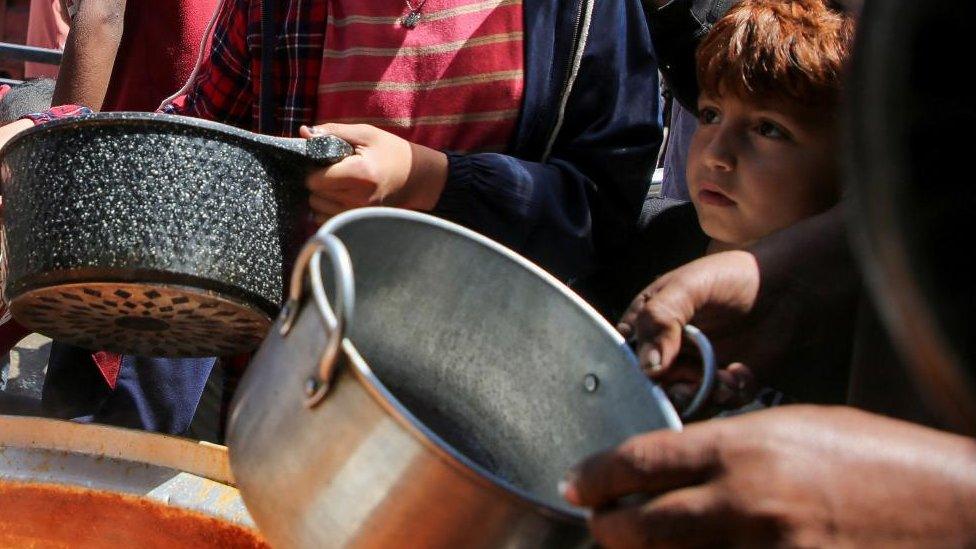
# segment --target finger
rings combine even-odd
[[[325,135],[333,135],[348,142],[354,147],[367,145],[375,139],[376,135],[379,130],[373,126],[362,124],[349,124],[327,123],[311,127],[305,126],[300,127],[299,132],[300,136],[308,138]]]
[[[691,403],[700,385],[698,383],[678,382],[669,385],[665,388],[665,392],[675,409],[680,410],[686,409]]]
[[[700,384],[702,377],[702,368],[700,363],[679,360],[674,363],[662,374],[653,377],[654,381],[660,385],[666,387],[675,383],[685,383]]]
[[[666,374],[666,370],[662,363],[660,350],[652,343],[646,342],[638,346],[637,354],[639,365],[648,377],[657,380]]]
[[[662,385],[677,382],[693,382],[698,383],[701,381],[703,370],[703,363],[700,354],[694,345],[684,345],[679,351],[677,355],[670,365],[666,368],[662,367],[661,372],[650,376],[653,380]],[[654,347],[649,342],[648,347]]]
[[[373,161],[365,156],[359,155],[354,155],[345,158],[339,162],[330,166],[324,170],[322,182],[325,187],[336,189],[354,188],[358,182],[373,181],[375,178]]]
[[[317,219],[321,216],[328,218],[339,214],[349,209],[342,202],[311,194],[309,200],[310,207]]]
[[[667,369],[673,362],[682,348],[683,327],[690,322],[695,313],[694,298],[690,289],[686,289],[683,284],[671,283],[661,289],[651,297],[638,315],[636,326],[638,340],[650,342],[659,352],[662,365]]]
[[[714,389],[708,401],[709,409],[698,416],[707,417],[719,412],[744,406],[756,398],[757,386],[750,370],[741,363],[735,363],[717,371]],[[701,368],[683,364],[679,366],[672,366],[659,382],[672,404],[679,410],[685,408],[693,399],[699,389],[701,382]]]
[[[683,432],[657,431],[633,437],[616,448],[591,457],[571,471],[565,484],[561,488],[567,501],[579,506],[594,508],[599,508],[628,495],[636,493],[654,495],[664,491],[696,484],[708,478],[714,471],[717,461],[714,445],[714,425],[703,424],[692,427]]]
[[[646,302],[657,292],[661,285],[665,284],[667,275],[657,279],[638,294],[631,302],[617,324],[617,329],[625,338],[629,339],[636,336],[635,326],[637,317]]]
[[[722,516],[720,501],[711,487],[695,487],[670,492],[641,505],[613,509],[594,513],[589,522],[591,534],[599,546],[611,548],[635,548],[661,545],[672,546],[696,546],[707,545],[727,539],[729,529],[727,525],[733,518]]]
[[[756,398],[758,391],[758,385],[751,369],[745,365],[737,362],[730,365],[721,371],[724,382],[731,390],[733,394],[733,399],[729,401],[731,405],[741,406],[750,402]]]
[[[641,368],[657,374],[663,373],[674,361],[681,348],[683,333],[683,320],[660,304],[654,304],[653,300],[647,303],[638,315],[635,326],[638,341],[641,342],[641,351],[638,357]]]
[[[631,302],[627,309],[618,322],[616,326],[617,330],[622,334],[625,339],[630,339],[636,336],[636,332],[634,327],[638,313],[649,297],[646,290],[638,294]]]
[[[370,181],[370,161],[360,155],[352,155],[330,166],[319,169],[311,173],[306,179],[306,186],[311,192],[322,195],[336,197],[340,194],[365,184]]]

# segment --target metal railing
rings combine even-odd
[[[54,65],[60,65],[62,58],[62,52],[59,50],[36,47],[10,43],[0,42],[0,61],[9,60],[30,62]],[[19,81],[5,78],[0,78],[0,83],[7,84],[12,84],[19,83]]]
[[[62,52],[59,50],[35,47],[18,44],[0,42],[0,59],[8,59],[56,65],[60,64],[62,57]]]

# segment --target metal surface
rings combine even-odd
[[[312,165],[332,163],[353,152],[347,143],[330,136],[310,140],[274,138],[207,121],[176,116],[142,113],[109,113],[52,122],[21,133],[0,150],[0,176],[3,186],[8,272],[6,295],[19,319],[30,328],[60,340],[121,352],[147,352],[135,345],[151,334],[161,341],[153,346],[170,350],[174,357],[240,353],[254,347],[255,337],[234,341],[234,322],[219,323],[223,317],[254,308],[273,318],[282,300],[283,265],[298,250],[298,225],[306,208],[303,178]],[[184,334],[170,333],[168,323],[120,323],[117,334],[100,330],[94,334],[79,334],[95,314],[117,319],[124,311],[104,311],[80,302],[85,295],[61,289],[88,283],[147,284],[144,294],[163,294],[161,286],[197,288],[231,308],[212,320],[220,333],[208,334],[212,348],[191,352],[174,345],[185,339]],[[40,323],[16,304],[21,294],[44,289],[50,306],[61,313],[57,323]],[[151,298],[138,294],[132,317],[167,320]],[[30,311],[40,311],[32,302]]]
[[[228,439],[234,471],[254,519],[271,542],[280,547],[358,546],[561,547],[588,544],[581,511],[568,506],[557,493],[557,484],[568,468],[585,456],[619,443],[632,434],[659,428],[681,429],[678,416],[662,392],[645,378],[621,336],[577,296],[540,269],[506,249],[470,231],[424,214],[372,207],[336,216],[320,230],[338,235],[349,252],[356,277],[355,315],[343,346],[345,358],[323,403],[306,409],[303,385],[315,373],[328,338],[319,311],[306,299],[291,330],[284,337],[275,329],[259,350],[240,385],[231,413]]]
[[[7,59],[56,65],[60,65],[63,55],[61,50],[42,48],[18,44],[0,42],[0,59]]]
[[[188,440],[115,428],[37,418],[0,416],[0,482],[30,482],[75,487],[93,491],[126,494],[147,498],[171,506],[198,512],[248,528],[255,527],[241,500],[229,471],[226,448]],[[0,523],[4,518],[0,509]]]

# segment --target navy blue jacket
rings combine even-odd
[[[611,258],[633,234],[649,185],[661,137],[657,65],[640,1],[634,0],[524,0],[525,88],[521,116],[508,155],[489,153],[450,156],[449,178],[434,213],[462,224],[511,247],[565,280],[575,279]]]

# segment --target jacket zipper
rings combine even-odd
[[[547,161],[564,121],[565,110],[577,76],[588,37],[589,29],[595,0],[581,0],[576,15],[574,28],[573,51],[572,55],[564,73],[562,91],[558,105],[557,118],[549,137],[542,157],[543,162]]]

